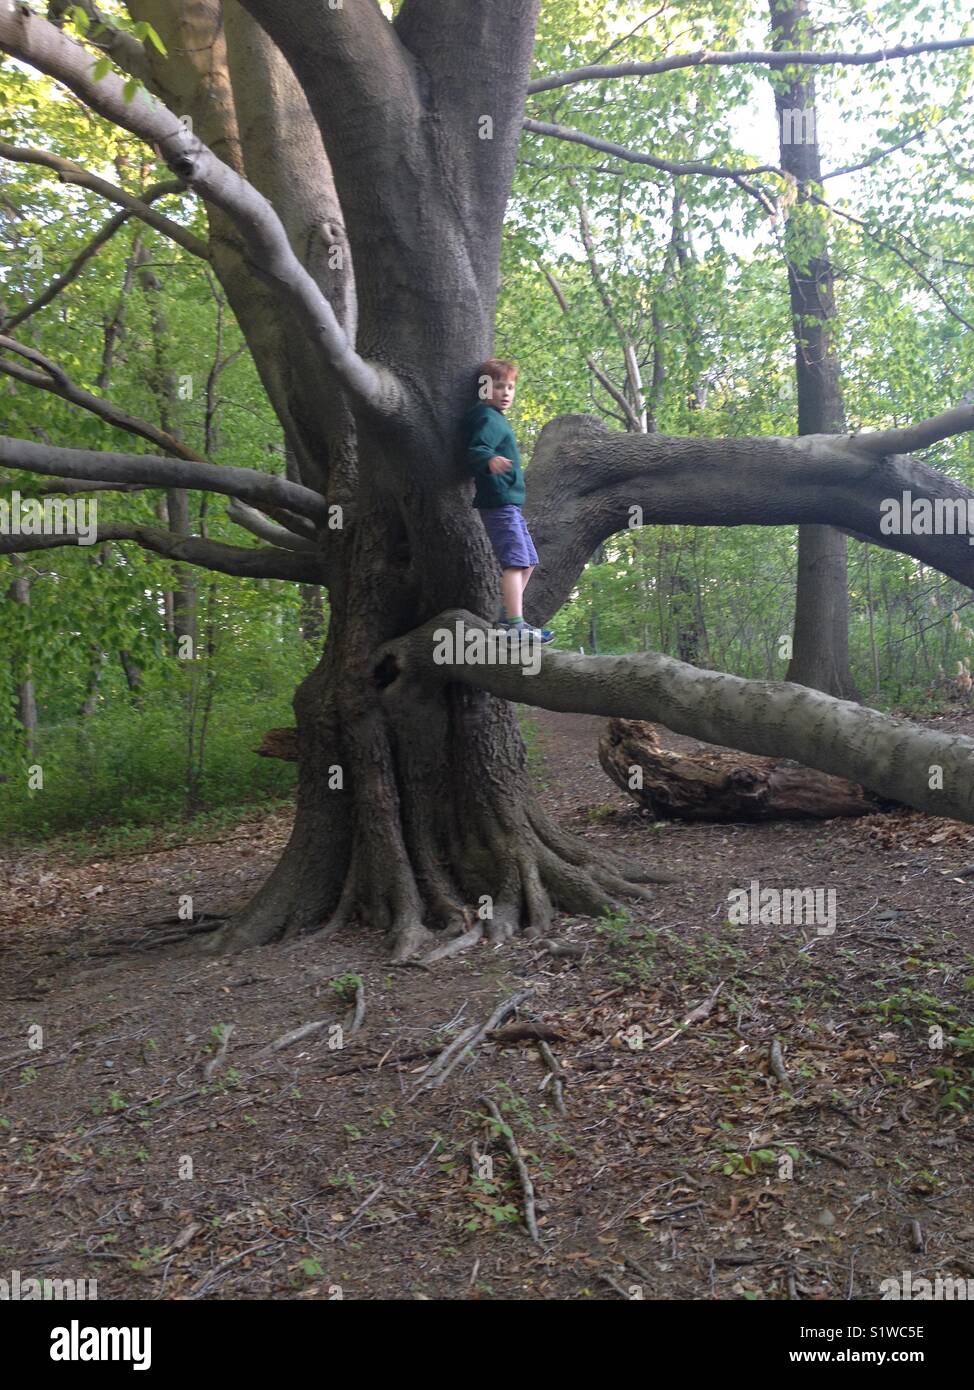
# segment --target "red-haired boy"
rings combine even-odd
[[[533,633],[546,643],[554,639],[552,631],[529,628],[523,617],[523,593],[539,559],[521,510],[526,494],[520,456],[513,430],[505,417],[514,400],[518,370],[514,363],[498,358],[490,358],[479,367],[480,401],[464,416],[464,441],[467,461],[477,482],[473,504],[478,509],[502,572],[502,599],[506,617],[501,625],[514,635]]]

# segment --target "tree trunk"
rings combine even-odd
[[[28,658],[14,673],[18,718],[23,728],[28,755],[33,756],[36,750],[36,741],[38,726],[38,715],[35,684]],[[16,573],[6,595],[12,602],[26,608],[30,607],[30,580],[26,572]],[[27,568],[21,556],[11,555],[10,560],[16,571]]]
[[[140,242],[136,254],[139,283],[147,298],[153,345],[152,363],[145,375],[156,399],[161,429],[177,438],[181,438],[177,422],[178,398],[174,375],[166,365],[166,349],[168,326],[162,307],[162,284],[149,266],[150,254]],[[197,636],[197,588],[192,572],[178,565],[174,571],[173,589],[164,591],[166,625],[181,655],[184,643],[188,644],[189,659],[194,659]],[[182,537],[190,536],[189,497],[187,489],[170,488],[157,504],[157,515],[175,535]]]
[[[788,213],[785,232],[788,261],[789,294],[794,325],[799,434],[843,433],[845,426],[839,363],[833,332],[835,309],[833,276],[824,211],[809,201],[809,192],[821,185],[821,163],[815,123],[815,81],[810,69],[802,69],[791,80],[774,79],[781,168],[797,181],[797,201]],[[849,616],[847,538],[830,527],[799,527],[796,607],[793,648],[787,679],[846,699],[859,699],[849,666],[848,633]],[[794,50],[808,40],[809,0],[770,0],[774,48]]]
[[[444,495],[418,484],[402,512],[381,489],[370,490],[351,534],[342,534],[339,544],[348,557],[347,580],[332,588],[328,637],[320,663],[298,689],[295,699],[299,777],[294,829],[283,858],[256,897],[213,941],[212,949],[240,948],[323,926],[332,932],[354,918],[384,932],[397,960],[435,945],[437,930],[450,938],[502,940],[522,928],[530,935],[543,934],[556,908],[595,914],[620,895],[645,893],[620,862],[564,835],[538,807],[528,779],[526,754],[512,705],[478,690],[452,685],[392,702],[382,698],[388,675],[374,660],[380,646],[440,610],[445,596],[464,592],[476,612],[492,612],[496,572],[481,523],[469,503],[469,489]],[[431,436],[416,445],[429,458],[443,453],[443,440]],[[423,473],[397,451],[397,464],[421,479]],[[360,439],[360,451],[381,449],[381,442]],[[388,464],[377,463],[359,474],[382,475]]]

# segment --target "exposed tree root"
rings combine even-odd
[[[648,871],[624,863],[564,834],[533,807],[529,815],[505,825],[506,815],[485,826],[478,850],[460,862],[454,874],[444,869],[428,843],[416,865],[405,852],[372,858],[367,868],[362,848],[357,844],[340,885],[320,877],[308,885],[308,859],[302,861],[302,872],[291,871],[292,846],[266,884],[242,912],[205,938],[201,947],[209,953],[232,952],[291,938],[308,932],[334,934],[356,921],[383,932],[394,964],[418,958],[428,965],[487,941],[496,945],[522,933],[533,941],[547,936],[558,911],[595,917],[627,900],[651,900]]]

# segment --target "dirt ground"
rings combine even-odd
[[[188,894],[194,914],[216,914],[254,891],[287,837],[286,817],[252,818],[221,839],[80,865],[48,849],[0,853],[0,1275],[96,1279],[100,1299],[878,1299],[884,1278],[974,1277],[974,1053],[970,1052],[974,979],[974,827],[906,813],[831,822],[716,826],[655,824],[603,775],[595,748],[604,720],[534,711],[536,779],[544,802],[567,828],[677,875],[648,901],[606,920],[560,917],[555,938],[576,953],[556,956],[534,942],[479,947],[427,969],[393,967],[365,929],[224,958],[205,957],[171,922]],[[835,889],[838,928],[729,924],[728,892],[756,880],[762,886]],[[547,1034],[554,1077],[536,1036],[487,1036],[436,1086],[423,1070],[469,1026],[485,1023],[499,1004],[528,989],[514,1020]],[[364,983],[365,1023],[351,1032],[352,975]],[[309,1022],[323,1026],[273,1052],[268,1045]],[[974,733],[974,720],[952,717],[937,726]],[[533,1200],[538,1240],[524,1225]]]

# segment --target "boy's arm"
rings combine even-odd
[[[465,456],[473,475],[490,473],[490,460],[498,455],[499,433],[490,418],[485,417],[475,421],[467,427],[465,442]]]

